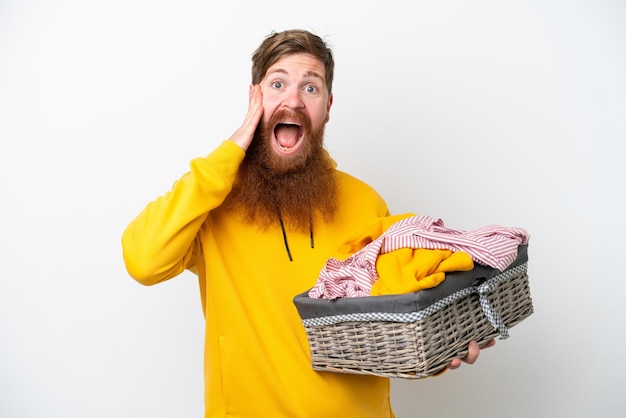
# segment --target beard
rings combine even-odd
[[[331,222],[334,218],[337,208],[337,182],[334,168],[335,164],[323,146],[324,124],[317,130],[312,129],[310,120],[300,111],[279,111],[274,114],[268,123],[259,125],[238,172],[233,188],[224,203],[228,208],[241,214],[245,222],[265,229],[274,224],[281,222],[293,229],[304,232],[309,232],[316,221]],[[297,119],[304,132],[303,143],[294,155],[281,155],[275,151],[271,142],[276,124],[287,116]]]

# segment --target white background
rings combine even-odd
[[[246,111],[251,53],[270,31],[304,27],[326,38],[336,55],[335,101],[327,131],[327,146],[341,168],[374,185],[387,200],[393,213],[413,212],[442,218],[448,227],[469,229],[493,223],[524,227],[531,233],[530,272],[535,314],[511,331],[511,338],[482,353],[477,365],[421,381],[393,380],[393,403],[399,417],[622,417],[626,414],[624,354],[624,199],[626,120],[626,7],[623,1],[404,1],[313,2],[273,1],[157,1],[1,0],[0,7],[0,391],[1,418],[47,417],[202,417],[202,365],[203,322],[196,281],[190,273],[153,288],[142,287],[127,276],[121,258],[120,236],[127,223],[152,199],[166,191],[194,157],[205,155],[238,127]]]

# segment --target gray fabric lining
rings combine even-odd
[[[294,297],[293,301],[302,320],[306,319],[344,314],[382,312],[391,313],[407,313],[421,311],[436,302],[456,292],[479,284],[501,273],[498,269],[476,264],[472,271],[447,273],[444,281],[436,287],[409,294],[366,297],[342,298],[334,300],[308,298],[308,291]],[[518,250],[518,255],[516,259],[505,271],[521,265],[528,261],[528,245],[519,245]]]

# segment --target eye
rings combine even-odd
[[[272,83],[272,87],[276,89],[281,89],[283,87],[283,83],[280,81],[275,81]]]
[[[315,93],[317,92],[317,88],[315,86],[311,85],[307,85],[305,88],[305,91],[308,93]]]

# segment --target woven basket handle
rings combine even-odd
[[[487,282],[474,288],[476,293],[479,295],[479,302],[483,311],[489,322],[500,334],[501,339],[506,339],[509,337],[508,328],[502,320],[500,316],[492,306],[487,296],[488,293],[494,289],[498,285],[495,283],[491,283]]]

